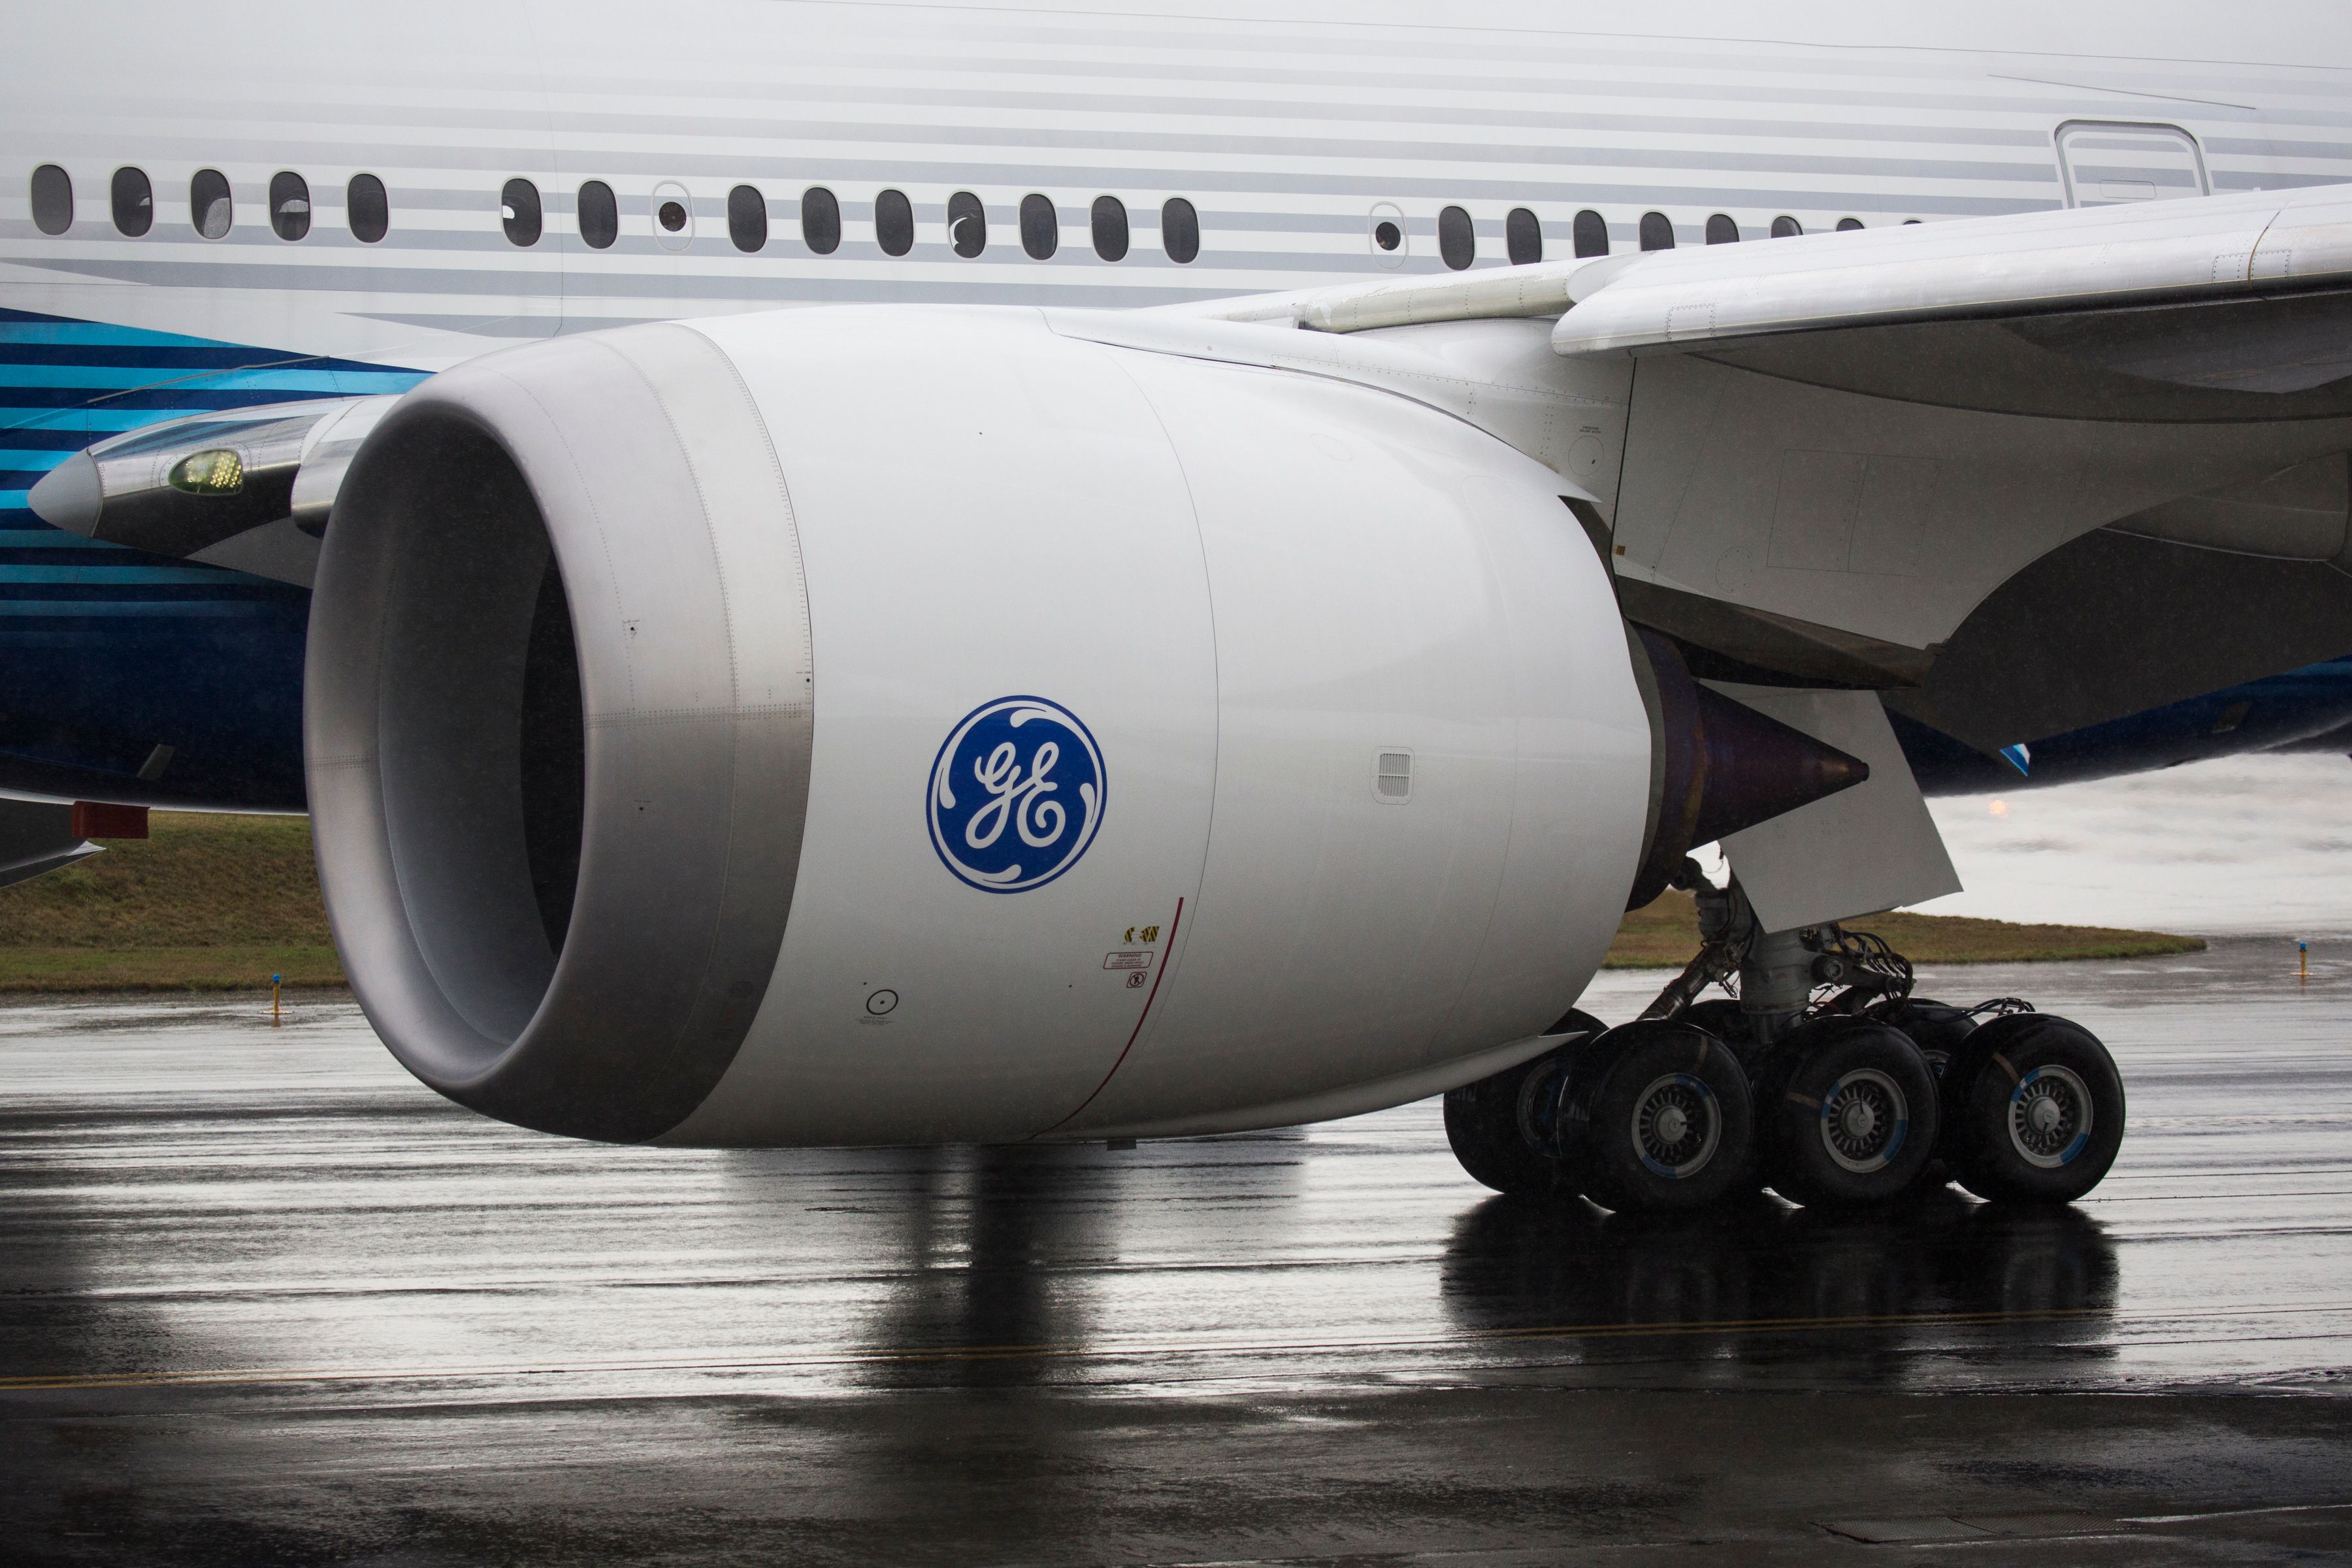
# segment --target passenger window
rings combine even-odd
[[[115,226],[123,235],[135,237],[144,236],[152,227],[153,205],[152,184],[147,175],[139,168],[125,166],[115,171],[110,184],[111,213]]]
[[[541,235],[543,220],[540,194],[533,182],[515,177],[506,182],[501,194],[500,216],[506,236],[513,245],[526,247],[536,244]]]
[[[272,229],[281,240],[299,241],[305,237],[310,230],[311,219],[310,195],[306,181],[298,174],[281,171],[272,176],[268,187],[269,214]]]
[[[1727,215],[1717,214],[1710,216],[1706,221],[1705,231],[1706,243],[1709,245],[1737,243],[1740,237],[1738,227],[1735,220]]]
[[[41,232],[54,236],[66,233],[73,221],[73,195],[69,176],[59,165],[48,163],[37,166],[31,177],[30,201],[35,223]]]
[[[381,241],[388,234],[389,212],[386,189],[380,178],[369,174],[360,174],[353,176],[347,184],[346,207],[349,227],[353,236],[363,243],[373,244]]]
[[[1775,218],[1770,226],[1770,237],[1800,237],[1804,233],[1801,223],[1791,216],[1782,216]]]
[[[947,229],[952,249],[957,256],[968,258],[979,257],[984,251],[987,241],[985,211],[980,198],[969,192],[959,192],[950,196],[947,204]]]
[[[220,239],[230,232],[233,222],[233,200],[229,183],[219,171],[209,169],[196,171],[191,180],[190,201],[192,225],[200,237],[206,239]]]
[[[754,254],[763,248],[768,237],[769,223],[765,198],[757,188],[747,184],[739,184],[730,190],[727,207],[730,237],[738,250]]]
[[[1465,209],[1450,205],[1442,209],[1438,218],[1438,237],[1440,257],[1450,269],[1459,270],[1466,268],[1474,262],[1475,250],[1474,226]]]
[[[1835,226],[1838,231],[1849,231],[1864,229],[1864,226],[1862,221],[1856,217],[1848,216],[1840,219]]]
[[[1675,237],[1671,221],[1663,213],[1652,212],[1643,215],[1639,221],[1638,231],[1639,245],[1642,251],[1655,251],[1675,248]]]
[[[895,257],[904,256],[911,249],[914,239],[914,223],[910,200],[901,192],[892,189],[878,193],[875,205],[875,223],[877,242],[885,254]]]
[[[609,248],[616,241],[618,231],[617,200],[609,184],[592,179],[583,184],[578,192],[576,209],[577,226],[582,241],[592,248]]]
[[[1530,209],[1516,208],[1507,215],[1506,222],[1506,237],[1508,258],[1512,265],[1526,265],[1539,262],[1543,259],[1543,243],[1540,223]]]
[[[1098,257],[1108,261],[1120,261],[1128,254],[1130,243],[1129,221],[1124,203],[1113,195],[1097,196],[1092,205],[1091,221],[1093,246]]]
[[[1058,216],[1050,198],[1041,194],[1032,194],[1024,197],[1019,206],[1019,226],[1024,250],[1032,259],[1044,260],[1052,258],[1058,250]]]
[[[839,203],[834,193],[825,187],[812,187],[803,192],[801,204],[801,225],[804,243],[814,255],[829,255],[837,249],[841,240],[842,224]]]
[[[693,196],[683,184],[676,181],[661,181],[654,186],[649,199],[654,228],[653,238],[661,248],[675,253],[689,249],[694,238]]]
[[[1597,211],[1586,210],[1577,213],[1572,225],[1573,252],[1578,258],[1607,256],[1610,252],[1610,238],[1606,222]]]
[[[1201,246],[1201,235],[1197,211],[1188,199],[1174,196],[1163,204],[1161,215],[1161,235],[1164,251],[1171,259],[1181,264],[1189,264],[1198,257]]]

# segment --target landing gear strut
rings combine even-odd
[[[1978,1196],[2005,1202],[2069,1203],[2091,1190],[2113,1164],[2124,1131],[2125,1091],[2111,1056],[2088,1030],[2007,997],[1964,1008],[1914,996],[1912,964],[1879,937],[1831,925],[1766,933],[1736,882],[1716,889],[1686,860],[1673,880],[1697,899],[1702,948],[1638,1020],[1612,1030],[1578,1013],[1554,1032],[1582,1032],[1549,1055],[1445,1096],[1448,1136],[1468,1173],[1498,1190],[1538,1198],[1582,1194],[1608,1208],[1655,1212],[1692,1210],[1762,1184],[1807,1206],[1864,1208],[1889,1205],[1956,1178]],[[1718,984],[1735,998],[1699,1000]]]

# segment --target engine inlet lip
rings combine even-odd
[[[790,500],[761,416],[724,353],[690,328],[650,327],[593,334],[503,353],[428,380],[387,415],[354,458],[322,551],[305,681],[306,748],[322,889],[356,996],[395,1057],[432,1088],[480,1111],[540,1130],[625,1142],[659,1136],[695,1110],[734,1058],[766,994],[790,909],[806,815],[813,713],[808,611]],[[583,731],[578,883],[568,929],[541,923],[521,845],[520,651],[551,551],[574,635]],[[469,517],[453,499],[478,492],[494,499]]]

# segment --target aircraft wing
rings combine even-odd
[[[1189,313],[1405,344],[1453,323],[1544,316],[1567,383],[1622,378],[1624,426],[1616,462],[1593,465],[1593,496],[1628,614],[1715,656],[1724,677],[1881,689],[1893,705],[1990,751],[2336,656],[2352,642],[2346,450],[2352,447],[2352,186],[2329,186],[1894,227],[1559,263],[1234,301]]]
[[[1514,316],[1559,316],[1553,346],[1563,355],[1694,347],[1766,336],[1902,322],[2021,318],[2051,313],[2244,303],[2352,284],[2352,186],[2321,186],[2292,191],[2038,213],[1800,237],[1790,240],[1651,252],[1279,295],[1183,309],[1224,319],[1263,321],[1282,314],[1312,330],[1343,332],[1454,320]],[[2256,345],[2223,364],[2137,363],[2160,379],[2269,391],[2296,391],[2352,374],[2352,354],[2253,364],[2286,345],[2251,332]]]
[[[2343,332],[2345,289],[2352,283],[2352,188],[2306,189],[1821,235],[1789,243],[1660,253],[1583,292],[1552,335],[1561,354],[1702,348],[1764,338],[1911,322],[1979,321],[2127,312],[2105,333],[2031,337],[2090,351],[2093,361],[2166,384],[2280,393],[2307,390],[2352,374],[2352,340]],[[2336,322],[2334,333],[2308,330]]]

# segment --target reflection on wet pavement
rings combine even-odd
[[[226,1510],[247,1524],[318,1488],[430,1472],[506,1473],[458,1511],[553,1507],[551,1443],[618,1488],[568,1510],[618,1508],[629,1487],[610,1467],[651,1466],[673,1497],[784,1485],[870,1550],[917,1550],[908,1458],[928,1442],[932,1479],[1044,1555],[1091,1561],[1055,1522],[1085,1488],[1124,1499],[1195,1478],[1165,1522],[1092,1558],[1165,1557],[1219,1533],[1198,1477],[1278,1407],[1293,1444],[1262,1461],[1276,1469],[1347,1432],[1361,1458],[1402,1440],[1402,1399],[1583,1400],[1572,1425],[1602,1434],[1645,1430],[1656,1400],[1702,1394],[1845,1400],[1854,1430],[1908,1418],[1887,1395],[2329,1394],[2352,1349],[2352,950],[2320,952],[2298,984],[2290,944],[2222,943],[2212,953],[2124,966],[1947,971],[1922,990],[1962,1001],[2021,992],[2106,1037],[2124,1066],[2133,1133],[2093,1199],[2063,1211],[2004,1211],[1949,1191],[1870,1218],[1812,1215],[1764,1197],[1694,1221],[1635,1220],[1496,1198],[1461,1175],[1431,1102],[1314,1129],[1146,1145],[946,1151],[699,1152],[565,1143],[488,1122],[443,1102],[402,1075],[348,1003],[310,1003],[274,1031],[250,1005],[147,1003],[0,1009],[0,1500],[47,1521],[62,1556],[103,1555],[110,1508],[71,1501],[128,1488],[127,1516],[179,1520],[231,1467],[247,1489],[301,1475],[299,1494]],[[2324,1503],[2272,1461],[2284,1450],[2200,1415],[2207,1445],[2244,1449],[2231,1483],[2197,1493]],[[558,1537],[383,1538],[428,1560],[530,1557]],[[2286,1401],[2309,1431],[2299,1460],[2340,1474],[2336,1399]],[[1194,1436],[1104,1468],[1146,1404]],[[1698,1503],[1652,1500],[1608,1530],[1643,1540]],[[1629,1016],[1657,976],[1612,975],[1587,1005]],[[1411,1516],[1450,1541],[1479,1507],[1440,1499]],[[360,1527],[287,1524],[299,1556]],[[1978,1489],[2048,1500],[2007,1472],[1964,1472]],[[2174,1500],[2184,1483],[2110,1479],[2091,1488]],[[1297,1553],[1331,1542],[1332,1493],[1321,1530],[1280,1536]],[[1484,1439],[1446,1462],[1501,1464]]]

